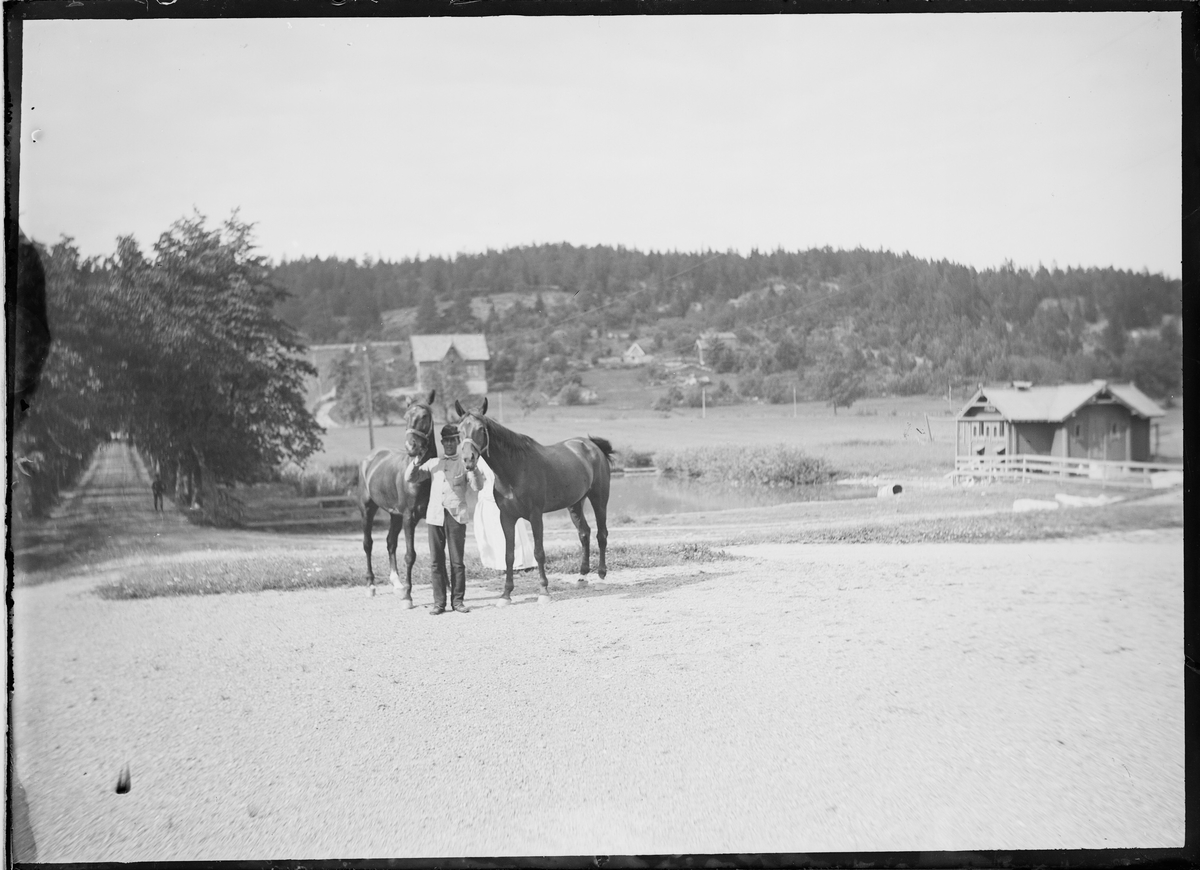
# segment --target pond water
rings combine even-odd
[[[750,508],[805,501],[836,500],[876,497],[876,488],[869,486],[818,485],[804,487],[770,488],[749,486],[741,487],[713,484],[704,484],[649,475],[631,475],[612,477],[608,509],[609,517],[658,515],[740,508]]]

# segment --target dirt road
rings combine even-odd
[[[429,618],[424,608],[404,612],[388,591],[371,600],[358,589],[105,601],[89,593],[100,579],[135,561],[196,548],[283,547],[283,536],[217,533],[153,515],[144,482],[114,447],[61,521],[126,533],[121,555],[53,582],[14,588],[15,768],[26,793],[38,860],[53,862],[414,856],[1179,847],[1183,841],[1182,531],[1162,530],[1070,541],[1018,544],[758,545],[728,562],[614,573],[584,590],[563,590],[548,608],[527,601],[498,610],[487,585],[468,586],[473,613]],[[130,793],[113,792],[124,764],[133,773]],[[419,605],[430,599],[424,583],[413,590]]]

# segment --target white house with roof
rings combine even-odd
[[[1089,383],[1034,387],[1031,382],[1014,381],[1009,387],[981,387],[957,415],[956,458],[1013,456],[1020,454],[1126,462],[1149,462],[1152,457],[1151,427],[1166,412],[1132,384],[1113,384],[1101,379]]]
[[[486,363],[490,358],[485,336],[481,334],[436,334],[432,335],[414,335],[410,337],[413,359],[417,372],[418,392],[426,392],[431,370],[445,362],[458,359],[463,365],[468,392],[473,395],[483,395],[487,393]]]
[[[622,360],[625,364],[632,365],[646,365],[653,361],[654,356],[645,352],[638,342],[634,341],[622,354]]]

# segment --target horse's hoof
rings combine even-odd
[[[502,597],[497,600],[496,605],[498,607],[505,607],[511,605],[511,600],[507,598]]]
[[[588,581],[586,577],[580,576],[577,580],[577,585],[584,586],[588,585]]]
[[[538,599],[538,605],[546,605],[550,604],[552,600],[550,596],[545,594],[539,594]]]
[[[414,608],[414,605],[411,598],[404,598],[401,602],[401,608],[406,610],[410,610]]]
[[[373,585],[369,585],[367,591],[368,597],[375,597],[376,591],[376,587]]]

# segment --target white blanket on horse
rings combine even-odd
[[[505,540],[493,489],[495,476],[481,456],[476,467],[483,473],[484,480],[474,514],[473,530],[481,562],[486,568],[505,571]],[[532,529],[528,520],[519,519],[514,530],[514,571],[536,566]]]

